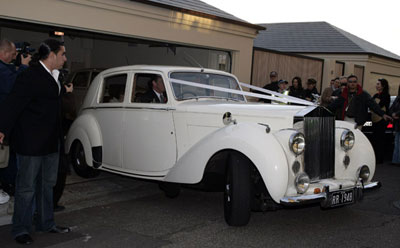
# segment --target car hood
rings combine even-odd
[[[229,112],[231,113],[233,119],[239,122],[254,122],[268,124],[272,130],[276,129],[289,128],[293,127],[293,119],[295,115],[309,107],[310,106],[301,106],[273,104],[254,103],[207,100],[200,99],[200,100],[187,101],[180,103],[176,106],[176,112],[180,114],[185,114],[189,125],[192,124],[210,126],[223,126],[222,120],[224,113]],[[198,118],[190,118],[191,115],[194,115]]]

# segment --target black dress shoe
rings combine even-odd
[[[68,227],[54,226],[56,227],[53,227],[50,231],[49,229],[49,233],[67,233],[71,231],[72,230]]]
[[[54,208],[54,212],[59,212],[65,210],[65,206],[57,205],[55,205]]]
[[[29,234],[22,234],[24,235],[20,235],[15,238],[16,242],[20,244],[28,245],[32,243],[33,243],[33,239],[31,238]]]

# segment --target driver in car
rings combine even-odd
[[[148,83],[148,87],[149,89],[140,97],[140,101],[142,102],[149,103],[166,103],[167,101],[167,96],[165,90],[165,88],[162,77],[158,75],[155,75]]]

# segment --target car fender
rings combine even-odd
[[[358,178],[357,173],[359,168],[364,165],[368,166],[370,170],[370,176],[367,182],[370,182],[374,175],[376,167],[375,160],[375,154],[372,146],[367,137],[359,130],[354,128],[354,124],[348,122],[340,121],[336,121],[336,141],[339,145],[336,146],[335,155],[336,153],[335,175],[337,178],[344,179],[351,179],[355,180]],[[354,133],[355,139],[354,147],[350,150],[346,152],[340,148],[340,138],[342,133],[345,129],[351,130]],[[350,162],[348,166],[344,166],[343,161],[346,155],[350,157]]]
[[[249,158],[258,170],[272,198],[278,202],[281,197],[285,194],[288,181],[288,169],[286,157],[280,144],[271,132],[267,132],[268,128],[263,125],[252,123],[241,123],[239,124],[232,124],[224,127],[208,135],[196,144],[191,147],[182,157],[180,157],[174,167],[169,171],[164,180],[170,182],[194,184],[200,182],[203,176],[207,163],[212,156],[220,151],[229,149],[237,151]]]
[[[102,147],[102,139],[101,134],[98,123],[94,117],[88,114],[85,114],[78,117],[73,123],[68,133],[67,138],[65,144],[65,151],[68,155],[72,147],[73,141],[79,140],[82,144],[84,148],[85,154],[86,163],[91,166],[93,165],[93,161],[92,148],[95,147]]]

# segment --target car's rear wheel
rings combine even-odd
[[[86,163],[85,154],[83,147],[83,146],[80,141],[76,141],[74,144],[72,151],[71,157],[71,161],[75,172],[76,172],[76,174],[84,178],[93,178],[98,176],[100,172],[100,171],[91,167]]]
[[[250,167],[249,163],[238,154],[231,154],[228,160],[229,162],[227,166],[225,186],[224,195],[224,211],[225,219],[228,225],[235,226],[241,226],[245,225],[249,222],[251,211],[251,186]]]

